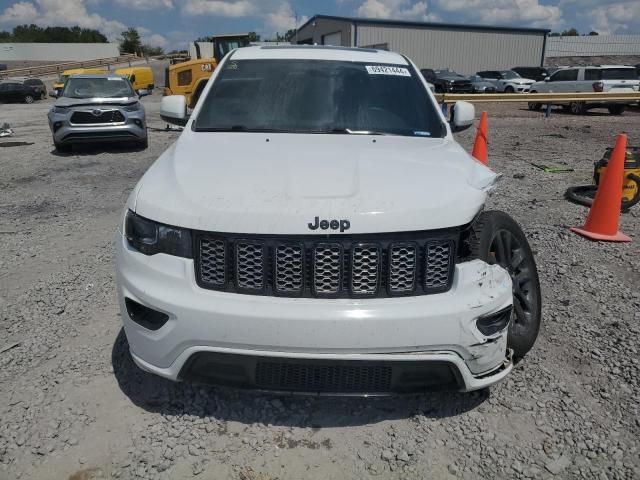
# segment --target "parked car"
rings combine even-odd
[[[548,69],[544,67],[516,67],[511,69],[524,78],[532,79],[535,81],[542,81],[550,75]]]
[[[147,90],[150,95],[155,87],[155,84],[153,70],[149,67],[131,67],[127,68],[116,69],[114,73],[124,76],[129,79],[135,91],[143,89]]]
[[[36,100],[40,100],[46,96],[46,89],[43,95],[40,85],[44,86],[40,80],[34,79],[8,79],[0,81],[0,102],[22,102],[30,104]]]
[[[494,84],[488,81],[477,75],[473,75],[468,78],[472,84],[473,92],[476,93],[496,93],[496,88]]]
[[[472,93],[473,89],[470,81],[465,77],[453,71],[446,69],[435,70],[431,69],[421,69],[420,71],[427,81],[433,84],[437,93]]]
[[[0,64],[0,71],[6,71],[7,69],[7,65],[5,64]]]
[[[226,55],[189,116],[183,95],[165,96],[161,103],[161,118],[185,126],[179,138],[150,167],[128,198],[116,243],[117,285],[124,328],[133,359],[140,368],[167,378],[277,391],[338,394],[412,392],[441,387],[457,390],[482,389],[504,378],[512,368],[512,350],[520,358],[533,346],[540,324],[540,292],[534,257],[521,229],[506,213],[482,210],[498,176],[463,150],[451,133],[470,127],[475,119],[473,104],[456,102],[448,122],[412,61],[394,52],[313,46],[244,47]]]
[[[144,107],[139,100],[139,96],[143,96],[148,93],[141,89],[138,96],[134,91],[129,81],[121,76],[113,74],[73,75],[68,79],[61,94],[48,114],[48,120],[56,149],[62,152],[69,151],[76,143],[115,142],[133,142],[145,149],[148,145],[145,111]]]
[[[525,93],[529,91],[530,87],[534,83],[534,80],[523,78],[516,72],[509,70],[504,70],[500,71],[483,71],[477,72],[477,75],[489,81],[495,85],[498,92],[507,93]]]
[[[33,88],[37,95],[39,95],[38,99],[45,99],[47,96],[47,89],[45,84],[40,79],[36,78],[27,78],[23,80],[23,85]]]
[[[605,65],[603,66],[585,66],[564,68],[557,71],[545,81],[536,83],[530,88],[533,93],[613,92],[638,92],[640,84],[634,66]],[[612,115],[621,115],[631,102],[614,102],[608,101],[582,102],[554,102],[553,105],[559,105],[575,114],[581,114],[593,108],[607,108]],[[542,103],[529,102],[529,110],[538,110],[544,107]]]

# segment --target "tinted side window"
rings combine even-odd
[[[632,68],[609,68],[601,70],[602,80],[635,80],[637,79],[635,70]]]
[[[431,79],[435,78],[435,72],[431,69],[425,69],[421,70],[421,72],[426,79]]]
[[[601,70],[595,69],[586,69],[585,72],[585,81],[590,81],[601,80]]]
[[[561,70],[557,72],[551,77],[551,81],[557,82],[558,81],[573,81],[577,80],[578,69],[569,69],[567,70]]]

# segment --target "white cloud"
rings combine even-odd
[[[588,15],[591,22],[591,28],[601,34],[622,34],[637,33],[640,29],[640,2],[636,0],[632,1],[614,2],[609,5],[600,5],[596,8],[590,9]]]
[[[536,27],[546,27],[553,28],[563,23],[563,11],[558,5],[541,5],[538,0],[435,0],[436,5],[442,10],[459,14],[469,21],[475,21],[481,23],[506,24],[524,24]]]
[[[155,47],[160,47],[164,49],[168,46],[169,43],[165,36],[159,34],[155,34],[147,28],[142,26],[135,27],[139,34],[144,45],[149,45]]]
[[[27,22],[45,26],[70,26],[77,25],[83,28],[95,29],[99,30],[112,40],[116,38],[127,27],[122,23],[115,20],[109,20],[97,14],[88,12],[84,0],[38,0],[34,2],[19,2],[7,8],[0,16],[0,24],[15,25]]]
[[[269,28],[273,31],[283,33],[291,29],[297,28],[308,20],[308,16],[304,16],[296,18],[296,14],[288,2],[282,2],[274,10],[267,10],[263,14],[266,25]]]
[[[0,14],[0,23],[17,24],[28,22],[32,22],[38,16],[38,12],[33,4],[29,2],[19,2],[6,8],[2,14]]]
[[[436,20],[440,17],[434,14],[427,14],[427,5],[426,1],[412,2],[408,0],[365,0],[356,10],[357,15],[367,18],[400,19],[423,21]]]
[[[110,41],[116,41],[122,32],[129,28],[123,23],[116,20],[110,20],[88,10],[87,4],[95,5],[95,0],[34,0],[33,2],[20,1],[5,9],[0,15],[0,24],[9,26],[27,23],[33,23],[43,26],[73,26],[77,25],[83,28],[96,29],[105,34]],[[143,43],[153,46],[165,48],[169,43],[165,37],[154,33],[145,27],[137,27]],[[173,8],[172,0],[127,0],[127,4],[133,8],[164,7]],[[116,0],[120,3],[124,3],[124,0]]]
[[[117,3],[123,6],[138,10],[168,9],[173,9],[173,0],[116,0]]]
[[[183,12],[188,15],[198,16],[201,15],[212,15],[224,17],[239,17],[251,15],[255,13],[257,9],[257,2],[253,2],[248,0],[186,0],[183,5]]]
[[[301,25],[309,19],[306,15],[297,16],[289,1],[283,0],[186,0],[181,11],[188,16],[197,16],[204,15],[222,17],[254,17],[262,21],[264,28],[256,29],[269,35],[276,32],[282,33]]]

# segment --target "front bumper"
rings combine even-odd
[[[110,124],[72,124],[70,120],[73,111],[66,113],[59,113],[49,112],[48,117],[49,124],[55,144],[66,144],[104,142],[143,141],[147,136],[146,121],[144,111],[128,112],[122,111],[125,120],[121,122]]]
[[[201,289],[196,285],[193,261],[162,254],[146,256],[131,249],[124,238],[117,234],[117,282],[123,322],[133,359],[143,369],[172,380],[191,379],[261,390],[341,394],[375,394],[407,390],[407,377],[426,389],[443,387],[468,391],[486,387],[504,378],[512,368],[506,345],[506,329],[490,337],[484,336],[476,326],[476,319],[512,305],[512,290],[510,277],[503,269],[477,260],[456,265],[452,289],[446,293],[403,298],[353,299],[280,298],[219,292]],[[329,392],[314,385],[323,374],[333,378],[340,373],[360,377],[387,375],[391,378],[382,392],[366,383],[342,388],[340,382]],[[130,319],[125,303],[126,298],[164,313],[170,318],[162,327],[153,332]],[[261,367],[282,373],[266,375],[272,382],[259,380],[257,372]],[[301,376],[311,381],[311,389],[295,383]],[[290,381],[274,383],[273,376]],[[433,376],[429,381],[418,382],[423,376]]]

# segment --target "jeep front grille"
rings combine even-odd
[[[448,231],[369,235],[290,236],[284,237],[196,232],[194,236],[196,279],[199,287],[220,291],[272,296],[352,298],[422,295],[450,290],[453,278],[457,232]]]

